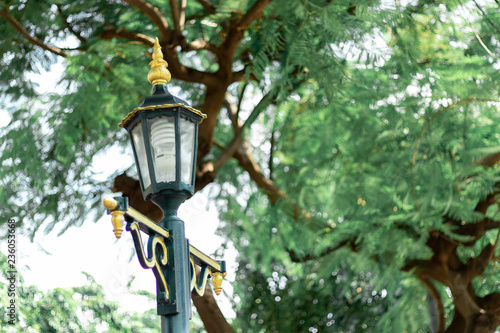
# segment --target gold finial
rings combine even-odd
[[[153,60],[148,64],[151,68],[148,74],[148,78],[149,82],[153,85],[163,84],[167,84],[171,79],[171,75],[167,68],[168,64],[163,58],[163,55],[161,51],[161,47],[159,44],[158,38],[156,38],[155,43],[153,47],[153,52],[152,56]]]
[[[222,291],[222,286],[221,288],[223,278],[225,277],[227,273],[225,272],[223,273],[219,272],[215,272],[213,273],[212,274],[212,278],[213,288],[216,294],[216,295],[220,295],[221,291]]]

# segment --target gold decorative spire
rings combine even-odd
[[[148,74],[148,78],[149,82],[153,85],[163,84],[167,84],[171,79],[171,75],[167,68],[168,64],[163,58],[163,55],[161,51],[161,47],[159,44],[158,38],[156,38],[155,43],[153,47],[153,54],[152,56],[153,60],[148,64],[151,68]]]

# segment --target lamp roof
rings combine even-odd
[[[148,74],[148,80],[153,86],[153,93],[148,97],[136,108],[125,117],[119,125],[120,127],[124,127],[140,112],[152,111],[158,109],[162,109],[178,107],[182,107],[201,117],[200,124],[207,116],[200,111],[190,106],[183,100],[169,93],[166,84],[171,80],[171,75],[167,68],[168,64],[163,58],[158,39],[157,37],[153,47],[153,59],[149,65],[151,69]]]

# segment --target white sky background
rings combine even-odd
[[[83,271],[93,276],[98,284],[103,286],[108,299],[119,301],[122,308],[127,311],[135,311],[139,312],[156,307],[156,301],[149,301],[144,297],[130,294],[126,287],[131,278],[135,276],[132,286],[132,290],[146,290],[156,295],[156,283],[153,272],[142,268],[138,261],[130,233],[124,230],[121,239],[117,240],[112,232],[111,215],[106,215],[104,205],[102,217],[97,221],[86,221],[81,228],[74,227],[69,229],[61,236],[57,236],[58,230],[57,226],[50,234],[43,235],[43,225],[32,243],[28,238],[17,235],[18,262],[16,262],[16,268],[24,278],[23,285],[34,285],[43,291],[60,287],[64,288],[84,285],[87,281]],[[180,206],[178,215],[185,222],[186,236],[192,245],[211,257],[225,240],[215,235],[219,221],[214,203],[208,202],[206,191],[201,191]],[[94,158],[93,171],[100,174],[99,178],[108,176],[119,169],[124,169],[134,162],[130,155],[119,154],[120,149],[113,149]],[[232,294],[231,283],[234,279],[236,268],[236,251],[231,249],[221,258],[215,258],[227,261],[228,274],[223,283],[223,293],[215,298],[226,318],[234,318],[235,314],[231,307],[228,296],[223,296],[226,291],[230,298]],[[40,84],[39,92],[43,93],[56,90],[56,84],[65,68],[61,63],[53,65],[50,72],[41,71],[40,75],[33,75],[32,80]],[[9,117],[6,111],[0,109],[0,127],[7,125]],[[0,251],[6,255],[7,244],[3,241],[0,245]],[[147,239],[147,235],[143,234],[143,239]],[[109,196],[118,195],[110,192]],[[117,126],[116,131],[122,130]]]

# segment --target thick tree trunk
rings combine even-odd
[[[211,289],[207,286],[204,297],[193,296],[193,302],[198,311],[208,333],[230,333],[234,332],[233,328],[229,324],[223,315],[214,298]],[[129,202],[131,206],[153,220],[159,222],[163,216],[161,211],[156,205],[149,201],[144,201],[140,187],[139,181],[133,179],[125,174],[123,174],[116,177],[112,192],[120,192],[129,198]]]
[[[193,302],[203,322],[208,333],[233,333],[234,331],[232,327],[228,324],[216,302],[211,289],[207,283],[205,290],[205,294],[201,297],[193,294],[192,297]]]
[[[468,294],[458,295],[453,294],[455,307],[455,313],[451,324],[445,332],[448,333],[493,333],[500,324],[499,315],[498,311],[488,312],[484,309],[478,307],[472,311],[470,311],[471,305],[477,304],[472,300],[476,298],[474,294],[466,293]],[[462,311],[463,307],[469,308],[469,311]]]
[[[434,280],[448,287],[452,294],[454,305],[454,316],[450,325],[446,330],[444,326],[445,320],[443,311],[438,311],[438,332],[455,333],[493,333],[500,324],[500,294],[493,293],[483,298],[477,296],[472,285],[472,280],[483,272],[487,265],[496,245],[489,245],[485,247],[480,255],[463,263],[458,258],[457,252],[458,243],[437,232],[433,232],[429,238],[427,245],[433,249],[435,255],[429,260],[416,263],[413,267],[417,267],[418,276],[432,295],[438,309],[442,307],[442,300],[429,280]]]

